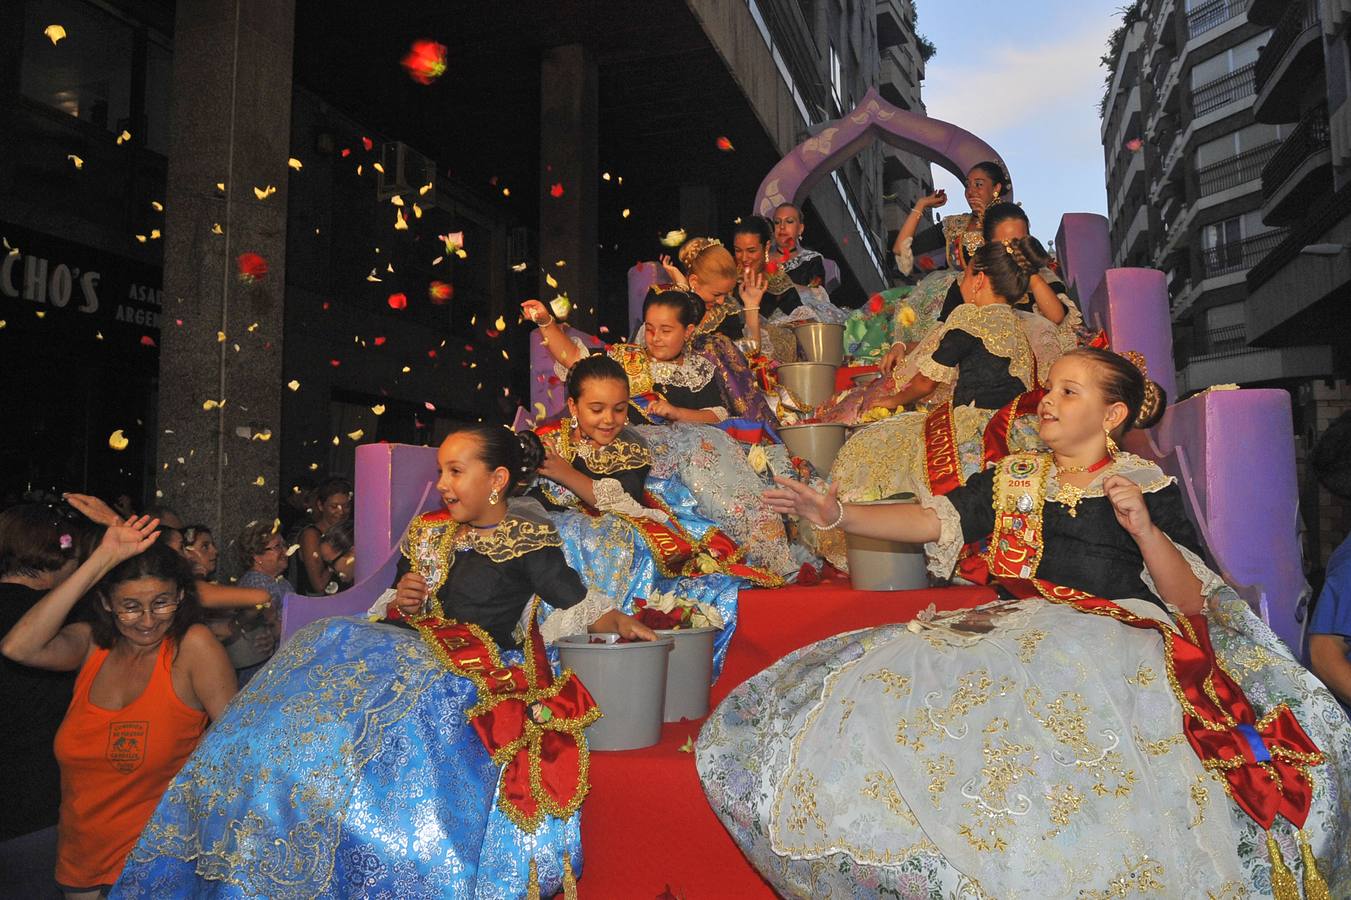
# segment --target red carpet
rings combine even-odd
[[[592,787],[582,812],[585,869],[578,888],[583,900],[671,898],[677,900],[772,897],[776,896],[744,858],[706,802],[691,754],[678,749],[698,732],[703,720],[666,725],[660,744],[642,750],[594,753],[591,758]],[[933,602],[940,610],[971,606],[992,598],[984,588],[955,588],[902,592],[863,592],[850,590],[846,579],[811,586],[742,592],[740,598],[739,621],[723,674],[711,692],[714,706],[737,685],[795,649],[844,631],[907,620]]]

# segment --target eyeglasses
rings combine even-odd
[[[114,614],[120,621],[129,623],[140,620],[144,615],[148,611],[153,618],[161,619],[171,617],[180,604],[178,600],[173,601],[161,601],[153,603],[148,608],[139,606],[115,610]]]

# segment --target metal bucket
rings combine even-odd
[[[572,670],[595,699],[604,715],[585,730],[590,750],[629,750],[655,745],[661,738],[669,657],[675,642],[673,638],[662,637],[650,642],[617,643],[618,634],[572,634],[557,641],[562,666]]]
[[[882,591],[915,590],[929,587],[926,560],[922,546],[846,534],[847,556],[851,586],[857,590]],[[891,505],[914,504],[915,500],[884,500],[860,505]]]
[[[657,630],[657,635],[674,640],[667,670],[663,722],[676,722],[686,719],[695,720],[708,715],[710,689],[712,680],[714,641],[719,629],[711,627]]]
[[[841,424],[827,423],[779,426],[778,432],[790,454],[808,460],[822,476],[830,471],[837,454],[847,439],[847,427]]]
[[[813,362],[799,362],[780,365],[777,370],[779,381],[791,391],[793,395],[808,407],[814,409],[829,400],[834,395],[836,365]]]
[[[819,322],[807,322],[793,327],[804,360],[838,366],[842,364],[844,356],[843,344],[844,328],[843,324],[834,324]]]

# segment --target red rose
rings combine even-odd
[[[559,183],[554,183],[550,188],[550,195],[554,198],[561,198],[564,194],[564,188],[561,182]]]
[[[407,296],[403,293],[394,293],[388,296],[388,304],[391,309],[400,310],[405,309],[407,305]]]
[[[869,300],[866,305],[866,309],[869,314],[875,315],[881,312],[884,306],[884,301],[881,294],[874,294]]]
[[[408,53],[402,60],[402,64],[412,79],[420,84],[429,85],[441,76],[446,70],[447,47],[434,41],[424,39],[413,42]]]
[[[779,268],[779,264],[773,260],[768,260],[765,264],[764,270],[767,275],[772,275],[778,272]]]
[[[241,253],[237,260],[238,274],[240,281],[246,284],[251,284],[265,277],[268,272],[268,265],[266,261],[260,254],[250,252]]]
[[[917,260],[917,264],[920,269],[927,272],[932,271],[936,268],[936,264],[932,258],[928,256],[922,256]]]

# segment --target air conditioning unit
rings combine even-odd
[[[435,204],[436,163],[402,142],[387,142],[382,144],[380,158],[383,172],[378,172],[377,187],[377,198],[381,201],[386,201],[395,196],[413,194],[422,206],[429,207]],[[427,185],[432,185],[424,194],[419,193]]]

